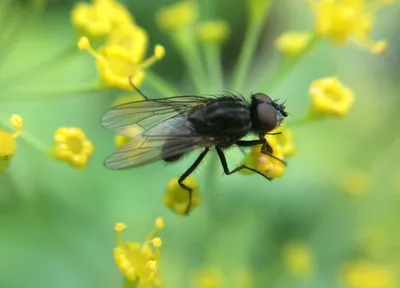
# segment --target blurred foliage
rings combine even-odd
[[[164,217],[165,227],[159,234],[163,241],[159,271],[166,287],[191,287],[197,272],[206,267],[217,267],[227,287],[236,287],[238,277],[252,278],[256,283],[241,287],[400,287],[396,278],[400,270],[398,217],[400,209],[399,179],[400,123],[397,118],[400,100],[397,96],[399,78],[399,3],[380,11],[373,35],[388,39],[389,47],[385,54],[377,56],[352,46],[334,47],[327,41],[320,43],[293,68],[274,89],[266,92],[274,98],[287,99],[288,123],[306,113],[309,105],[307,91],[313,80],[338,75],[355,93],[355,102],[347,117],[339,119],[329,118],[311,124],[294,127],[296,155],[290,159],[284,177],[268,183],[262,177],[241,175],[225,176],[213,157],[208,158],[194,174],[201,190],[202,202],[189,217],[178,216],[163,205],[162,200],[167,182],[182,173],[195,158],[193,154],[173,166],[157,163],[133,170],[115,172],[104,169],[103,160],[115,149],[113,136],[99,125],[99,119],[121,93],[114,90],[88,91],[77,89],[98,78],[93,59],[76,48],[77,36],[70,22],[70,13],[75,1],[53,0],[42,6],[30,6],[34,1],[1,1],[0,36],[0,115],[7,120],[13,113],[23,116],[25,139],[32,135],[50,147],[53,143],[53,134],[60,127],[80,127],[95,145],[94,154],[84,171],[76,170],[65,164],[51,160],[27,142],[18,140],[18,149],[8,170],[0,175],[0,287],[14,288],[21,287],[122,287],[122,277],[114,263],[112,252],[115,245],[114,223],[123,222],[129,226],[122,238],[143,243],[156,217]],[[273,1],[250,67],[249,81],[243,93],[253,92],[251,85],[262,81],[279,61],[274,46],[275,39],[286,30],[311,30],[314,24],[309,10],[300,0]],[[153,72],[178,87],[182,93],[194,93],[183,60],[168,36],[157,27],[155,17],[157,9],[175,1],[154,0],[150,1],[125,1],[136,20],[149,34],[149,47],[162,43],[166,50],[166,57],[152,68]],[[247,22],[246,1],[206,0],[199,2],[201,20],[221,19],[229,23],[231,34],[221,51],[225,74],[232,74],[244,40]],[[234,149],[226,154],[232,167],[240,161],[241,153]],[[146,94],[160,96],[158,91],[145,81],[142,88]],[[11,33],[5,33],[16,24]]]

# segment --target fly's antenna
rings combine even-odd
[[[132,78],[133,80],[133,75],[130,75],[129,78],[129,82],[132,87],[133,88],[143,97],[147,100],[149,100],[149,98],[145,95],[144,95],[143,91],[142,93],[140,89],[139,91],[139,88],[134,84]]]

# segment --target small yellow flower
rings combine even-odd
[[[74,168],[79,169],[83,169],[86,165],[92,155],[94,151],[94,146],[90,140],[88,140],[86,136],[82,130],[78,128],[59,128],[54,135],[54,150],[56,159],[60,160],[65,162]]]
[[[153,287],[153,285],[157,286],[160,281],[158,274],[158,264],[161,254],[162,239],[158,237],[154,237],[158,230],[164,228],[159,222],[163,222],[162,218],[156,218],[156,225],[143,244],[135,242],[123,242],[121,239],[121,233],[127,226],[123,223],[116,223],[115,228],[117,239],[117,246],[113,252],[114,258],[116,265],[124,276],[127,281],[136,283],[141,287]]]
[[[391,267],[360,260],[349,263],[344,266],[341,276],[341,279],[345,285],[349,288],[392,288],[396,287],[396,277],[394,272]]]
[[[198,17],[198,7],[195,1],[191,0],[178,1],[178,2],[162,8],[158,11],[156,16],[156,20],[160,28],[164,30],[175,30],[182,27],[187,26],[196,22]]]
[[[262,19],[265,14],[265,13],[269,8],[271,4],[272,1],[270,0],[249,0],[246,2],[248,2],[250,6],[249,9],[250,14],[250,18],[254,20],[258,20]]]
[[[255,169],[272,178],[278,178],[284,176],[284,170],[285,166],[282,162],[267,155],[261,152],[261,145],[256,145],[258,146],[253,146],[251,152],[245,157],[244,164],[249,167]],[[276,137],[278,135],[266,135],[267,140],[273,150],[272,155],[284,161],[284,149],[280,146]],[[241,173],[244,174],[253,174],[253,172],[246,172]]]
[[[8,167],[17,150],[17,145],[16,138],[22,133],[24,126],[23,118],[18,115],[13,115],[10,120],[11,125],[17,130],[13,133],[8,132],[0,129],[0,173],[6,170]]]
[[[230,33],[228,24],[224,21],[218,20],[220,21],[209,21],[201,23],[198,28],[198,36],[201,42],[219,45],[226,41],[229,36],[229,32]]]
[[[341,176],[340,182],[339,183],[339,187],[349,194],[353,196],[360,196],[365,195],[365,194],[371,186],[371,176],[366,173],[362,171],[354,170],[346,170]]]
[[[134,21],[133,18],[127,9],[121,4],[113,0],[95,0],[94,3],[89,4],[85,3],[77,3],[73,9],[71,15],[71,19],[74,26],[83,34],[89,35],[94,38],[106,36],[107,35],[121,26],[128,25]]]
[[[316,80],[310,85],[309,92],[312,108],[316,111],[323,114],[338,116],[345,116],[348,112],[352,105],[354,100],[354,95],[352,91],[341,83],[337,77],[329,77],[317,80]]]
[[[186,211],[188,207],[189,201],[189,192],[180,186],[178,182],[178,177],[171,179],[168,183],[166,188],[166,192],[163,199],[164,204],[172,210],[177,213],[183,215]],[[192,195],[191,210],[199,204],[200,200],[200,193],[196,181],[192,177],[188,177],[183,182],[186,186],[192,189]]]
[[[215,268],[205,268],[196,272],[194,279],[195,284],[194,287],[199,288],[217,288],[224,287],[224,281],[222,273],[219,269]]]
[[[369,50],[374,53],[380,53],[384,51],[386,47],[386,41],[374,41],[368,37],[375,23],[375,15],[378,8],[393,1],[377,1],[355,0],[308,0],[309,5],[315,16],[315,29],[317,34],[321,36],[325,36],[329,37],[335,45],[344,45],[350,40],[354,42],[358,45]]]
[[[313,261],[313,257],[310,248],[306,245],[299,243],[294,242],[286,244],[283,248],[283,257],[286,264],[287,268],[293,275],[300,276],[309,276],[313,269],[314,264]]]
[[[278,144],[282,149],[285,157],[290,157],[294,155],[295,153],[294,133],[292,129],[288,128],[284,125],[281,125],[276,129],[272,131],[272,133],[276,133],[280,132],[282,134],[272,135],[271,134],[271,138],[272,136],[277,139]]]
[[[308,32],[290,31],[282,34],[277,38],[275,43],[277,50],[284,54],[285,55],[290,56],[294,56],[302,52],[309,44],[311,40],[311,34]]]
[[[145,70],[159,60],[164,57],[165,54],[164,47],[160,45],[156,45],[154,49],[154,55],[149,58],[144,60],[140,58],[134,58],[131,52],[132,47],[128,47],[112,44],[103,46],[97,51],[92,48],[87,37],[82,37],[78,43],[78,47],[82,50],[86,50],[96,58],[97,68],[104,83],[110,87],[117,87],[123,90],[131,91],[133,88],[130,82],[130,78],[132,75],[132,81],[135,86],[139,88],[145,77]]]

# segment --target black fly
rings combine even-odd
[[[134,138],[105,160],[105,166],[110,169],[115,170],[137,167],[160,160],[171,162],[179,160],[182,156],[198,148],[204,149],[195,161],[181,176],[178,181],[179,185],[189,192],[189,201],[186,214],[190,211],[192,190],[182,183],[197,167],[213,146],[218,155],[225,174],[230,175],[246,168],[270,180],[271,178],[252,168],[245,165],[241,165],[233,170],[229,170],[223,150],[234,145],[241,147],[248,147],[262,144],[261,152],[275,158],[272,154],[272,149],[265,138],[267,134],[279,126],[287,115],[284,104],[279,104],[263,93],[252,94],[249,103],[243,97],[230,94],[212,97],[192,96],[181,96],[152,100],[148,99],[137,89],[144,96],[146,100],[128,103],[116,106],[107,111],[100,121],[105,129],[111,130],[118,134]],[[240,139],[250,134],[257,135],[258,139],[245,141]],[[132,135],[130,131],[135,126],[143,131],[138,135]]]

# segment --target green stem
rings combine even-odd
[[[35,149],[46,154],[48,154],[48,147],[35,138],[34,136],[24,129],[21,133],[17,138],[22,140]],[[0,122],[1,124],[9,129],[13,129],[12,128],[9,123],[5,119],[5,114],[1,113],[0,114]]]
[[[270,91],[274,89],[283,79],[296,65],[305,55],[307,55],[310,50],[314,48],[319,38],[315,35],[314,35],[304,50],[295,56],[289,57],[290,58],[285,58],[280,62],[280,66],[268,77],[264,80],[259,91]]]
[[[10,92],[11,97],[5,98],[0,98],[0,100],[7,100],[12,101],[17,100],[27,100],[25,101],[34,100],[42,100],[54,98],[62,96],[67,96],[72,94],[96,92],[105,90],[107,88],[99,87],[97,83],[95,84],[87,84],[80,86],[63,87],[54,89],[40,90],[41,89],[36,90],[20,91]]]
[[[253,55],[259,38],[261,33],[264,21],[268,17],[263,17],[259,18],[256,18],[250,21],[246,31],[245,36],[244,42],[242,46],[238,61],[237,66],[234,73],[231,85],[231,91],[242,91],[243,87],[246,77],[249,73],[249,69],[252,62]],[[269,9],[269,5],[267,7],[266,9]]]
[[[184,60],[195,85],[196,89],[198,93],[204,93],[205,83],[205,74],[203,68],[203,64],[201,60],[201,55],[197,45],[194,29],[191,27],[183,27],[179,30],[174,32],[173,38],[177,48],[180,52]]]
[[[138,285],[137,281],[133,282],[129,280],[125,277],[123,279],[123,283],[122,287],[125,288],[137,288],[138,286]]]
[[[157,75],[147,70],[146,75],[146,79],[151,86],[159,92],[165,97],[178,96],[180,95],[180,92],[171,84],[167,82],[163,79]]]
[[[38,76],[43,72],[51,70],[54,66],[62,64],[62,60],[66,60],[67,59],[78,51],[75,44],[70,46],[69,46],[64,49],[58,53],[34,65],[12,75],[8,75],[4,78],[0,78],[0,82],[2,83],[3,88],[14,86],[16,82],[19,82],[29,77],[31,81],[31,79]]]
[[[214,90],[221,90],[224,86],[221,56],[220,49],[220,45],[210,43],[206,43],[203,47],[204,48],[206,65],[208,74],[210,88]]]

